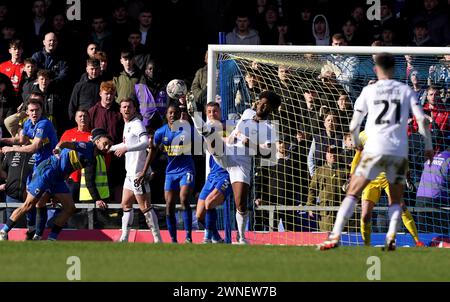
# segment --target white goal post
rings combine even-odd
[[[426,79],[428,85],[435,85],[431,81],[431,67],[443,63],[446,70],[450,70],[450,61],[441,60],[444,55],[450,55],[450,47],[407,47],[331,46],[209,45],[208,49],[207,84],[207,102],[216,101],[219,94],[225,119],[238,119],[243,110],[252,106],[257,95],[255,91],[272,90],[280,94],[286,107],[279,109],[280,132],[291,156],[291,163],[265,169],[255,166],[252,176],[252,204],[257,200],[262,201],[253,208],[254,223],[259,224],[252,230],[267,232],[280,232],[280,220],[295,219],[294,226],[286,228],[286,220],[283,230],[303,233],[304,228],[310,221],[309,211],[319,214],[316,219],[317,225],[308,232],[323,232],[328,231],[342,198],[335,198],[339,203],[333,202],[325,205],[320,202],[319,193],[311,202],[309,187],[314,172],[309,165],[310,155],[320,159],[312,169],[316,169],[324,163],[325,143],[316,150],[317,140],[313,137],[322,135],[326,115],[333,115],[340,134],[339,142],[344,150],[345,135],[349,132],[342,121],[353,113],[353,104],[363,87],[376,78],[373,68],[373,55],[381,53],[390,53],[396,57],[396,68],[394,78],[411,85],[411,74],[415,70],[421,74],[421,80]],[[408,208],[415,218],[421,218],[421,230],[437,227],[445,224],[449,225],[449,205],[443,201],[433,205],[415,205],[415,192],[412,188],[408,194]],[[414,167],[410,169],[415,185],[419,184],[423,156],[420,137],[413,131],[410,137],[415,158],[409,158]],[[317,107],[325,107],[324,112],[318,111],[314,118],[303,119],[305,100],[305,94],[310,91],[316,92]],[[302,234],[284,237],[278,233],[276,243],[287,244],[295,244],[308,242]],[[308,139],[302,139],[308,143],[307,148],[291,150],[292,142],[296,140],[297,128],[300,132],[308,133]],[[358,214],[347,227],[348,233],[357,234],[351,238],[357,238],[360,227]],[[379,217],[386,217],[386,204],[385,193],[381,193],[383,201],[376,205],[374,210],[380,213]],[[291,77],[289,85],[281,86],[280,68],[286,68]],[[338,99],[345,93],[350,106],[342,111],[336,106]],[[260,84],[257,90],[252,90],[246,76],[252,77]],[[445,88],[447,109],[450,103],[449,81],[445,81]],[[437,220],[425,220],[426,215],[436,213]],[[300,218],[301,222],[292,217],[301,212],[307,215]],[[358,239],[348,239],[350,244],[362,244]],[[308,168],[303,165],[299,169],[299,163],[306,163],[306,153],[308,153]],[[426,93],[421,92],[421,103],[426,102]],[[326,215],[331,215],[329,220],[319,221]],[[347,69],[352,69],[352,77],[348,77]],[[330,140],[325,137],[326,146],[331,146]],[[353,159],[354,152],[344,156]],[[299,171],[304,172],[301,177],[295,174]],[[361,206],[354,212],[361,214]],[[327,74],[331,74],[332,78],[323,78]],[[310,125],[307,121],[314,121]]]
[[[441,55],[450,54],[450,47],[382,47],[360,46],[342,46],[338,47],[334,46],[298,46],[258,45],[220,45],[210,44],[208,47],[208,64],[207,81],[208,85],[207,90],[207,100],[209,102],[215,98],[217,85],[216,78],[218,66],[216,65],[218,53],[270,53],[293,54],[307,54],[311,53],[316,54],[364,54],[369,55],[387,52],[396,55],[402,55],[406,54],[415,55]]]

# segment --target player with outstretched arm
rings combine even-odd
[[[8,233],[16,224],[23,215],[32,209],[44,193],[49,193],[54,194],[57,199],[62,205],[62,211],[55,219],[50,233],[48,237],[49,240],[55,240],[66,223],[68,219],[72,216],[76,209],[71,193],[65,182],[72,172],[82,169],[89,165],[92,165],[98,152],[107,152],[112,144],[112,140],[104,129],[95,129],[91,132],[92,136],[92,142],[62,142],[58,143],[53,151],[54,155],[43,161],[35,168],[31,179],[27,186],[27,196],[25,201],[22,206],[14,211],[0,232],[0,240],[8,240]]]
[[[270,114],[277,111],[281,103],[281,99],[279,95],[271,91],[263,91],[259,96],[259,100],[256,105],[256,110],[248,109],[244,111],[241,118],[227,140],[226,144],[222,143],[222,135],[209,125],[204,123],[201,117],[201,113],[197,112],[195,102],[192,97],[187,97],[187,109],[193,120],[194,125],[196,129],[205,139],[208,150],[214,157],[217,163],[228,171],[229,173],[236,206],[236,219],[238,231],[237,243],[242,244],[248,244],[245,235],[245,230],[248,218],[247,203],[252,170],[252,156],[261,155],[265,157],[275,156],[276,152],[276,147],[277,135],[272,123],[267,122]]]
[[[123,187],[121,206],[123,210],[122,225],[122,232],[119,242],[128,242],[128,238],[133,220],[133,202],[136,200],[148,226],[152,233],[154,242],[158,243],[162,242],[157,216],[151,204],[150,186],[148,182],[137,182],[137,174],[143,169],[146,158],[146,150],[148,146],[149,138],[145,127],[142,121],[138,118],[135,101],[129,98],[125,98],[120,101],[120,111],[125,123],[123,133],[123,142],[110,148],[110,152],[114,152],[115,156],[122,157],[125,153],[125,161],[126,175]]]

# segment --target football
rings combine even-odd
[[[178,99],[187,93],[187,87],[184,81],[179,79],[174,79],[169,82],[166,89],[168,96],[173,99]]]

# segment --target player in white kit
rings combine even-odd
[[[132,99],[127,98],[120,101],[120,111],[123,117],[125,124],[123,134],[123,142],[111,147],[110,151],[115,153],[119,158],[125,154],[126,176],[124,183],[121,205],[123,210],[122,225],[122,233],[119,242],[128,242],[129,234],[133,220],[133,201],[137,201],[140,209],[144,215],[147,224],[152,233],[155,244],[156,243],[162,242],[157,216],[151,204],[150,186],[147,181],[140,183],[136,181],[136,175],[143,170],[147,154],[145,153],[149,143],[149,138],[144,125],[142,121],[138,118],[135,103]]]
[[[392,79],[395,65],[395,59],[391,54],[383,53],[375,56],[375,68],[378,79],[376,83],[365,87],[356,101],[354,108],[354,114],[350,126],[350,132],[357,148],[362,148],[359,138],[359,134],[362,121],[367,114],[365,128],[368,138],[363,150],[361,159],[351,180],[346,196],[341,205],[337,215],[334,227],[327,240],[317,247],[321,250],[325,250],[338,247],[341,233],[348,220],[352,216],[358,199],[366,185],[377,177],[381,172],[385,172],[390,187],[389,206],[389,214],[390,222],[385,244],[383,249],[388,251],[395,250],[395,238],[402,211],[400,204],[403,196],[405,178],[408,165],[408,148],[407,121],[411,110],[419,124],[419,131],[424,138],[426,159],[433,159],[433,151],[428,123],[413,91],[406,85]]]
[[[269,91],[263,91],[259,96],[259,100],[256,106],[256,111],[251,109],[245,110],[232,133],[228,138],[225,147],[222,143],[221,133],[203,122],[201,115],[196,109],[195,102],[191,98],[187,98],[187,105],[188,113],[192,116],[194,125],[197,130],[204,138],[207,144],[208,149],[218,164],[227,170],[229,174],[236,206],[236,219],[238,231],[237,243],[246,245],[245,230],[248,220],[247,201],[250,185],[252,169],[252,156],[259,155],[266,157],[275,156],[277,136],[276,129],[267,120],[272,112],[276,112],[281,103],[281,99],[276,93]]]

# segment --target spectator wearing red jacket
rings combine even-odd
[[[435,86],[430,86],[427,90],[426,98],[426,102],[423,107],[424,112],[429,120],[430,122],[430,130],[432,131],[433,137],[437,141],[434,145],[437,150],[435,151],[441,151],[442,145],[439,141],[442,141],[444,137],[448,136],[450,130],[449,121],[449,113],[446,109],[444,105],[440,101],[439,95],[439,91]],[[418,124],[414,118],[413,131],[416,132],[418,131]]]
[[[0,64],[0,72],[4,74],[10,78],[16,93],[19,91],[19,86],[22,78],[22,74],[24,70],[25,65],[22,59],[23,49],[23,45],[22,41],[18,40],[12,40],[9,44],[9,52],[11,56],[11,60],[4,62]]]

